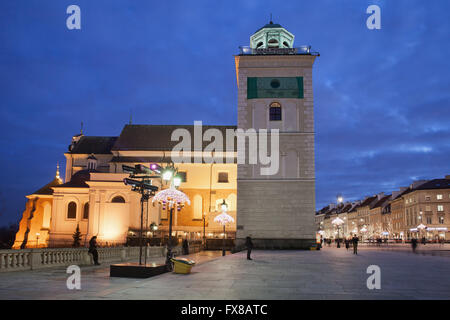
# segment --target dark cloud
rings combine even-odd
[[[132,112],[135,123],[186,124],[200,119],[207,124],[236,124],[237,90],[233,55],[237,53],[239,45],[247,45],[251,34],[267,22],[270,14],[296,36],[295,45],[310,44],[322,54],[316,61],[314,69],[317,193],[317,208],[333,201],[338,192],[350,200],[381,191],[388,192],[415,179],[440,177],[450,173],[448,162],[450,147],[450,83],[446,66],[450,53],[448,12],[450,5],[447,1],[340,1],[322,0],[313,2],[295,1],[171,1],[167,2],[137,1],[76,1],[82,11],[82,31],[70,31],[65,28],[66,10],[71,1],[3,1],[0,5],[0,115],[2,122],[0,129],[2,179],[0,183],[0,225],[19,219],[25,203],[24,196],[52,180],[57,160],[64,165],[64,151],[83,120],[87,135],[118,135]],[[382,10],[382,30],[371,31],[365,27],[367,5],[378,3]]]

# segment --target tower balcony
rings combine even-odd
[[[248,46],[240,46],[239,49],[240,51],[239,55],[317,55],[318,57],[319,53],[317,52],[311,52],[311,46],[305,46],[307,45],[293,48],[252,48]]]

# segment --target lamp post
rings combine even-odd
[[[205,250],[206,247],[206,232],[205,234],[206,228],[206,212],[204,212],[203,215],[203,246]]]
[[[339,230],[340,232],[340,227],[344,222],[342,219],[338,218],[337,218],[332,221],[336,221],[338,223],[331,223],[337,226],[338,231],[337,248],[340,248],[340,235]],[[336,196],[337,205],[336,208],[336,213],[338,216],[339,212],[339,207],[341,203],[342,205],[343,199],[342,194],[341,196],[340,194]],[[337,220],[338,219],[340,220]]]
[[[191,204],[188,196],[182,192],[176,189],[176,187],[179,187],[181,183],[181,178],[176,175],[177,171],[172,162],[164,168],[158,167],[153,169],[160,171],[163,180],[169,183],[169,188],[159,191],[153,198],[152,202],[158,202],[163,205],[163,209],[167,205],[170,214],[169,219],[169,231],[167,248],[166,265],[167,269],[170,270],[172,269],[171,259],[172,257],[172,222],[174,210],[180,211],[185,203]]]
[[[365,225],[360,229],[361,234],[362,232],[364,235],[367,231],[367,229]],[[363,238],[362,239],[363,241]]]
[[[124,184],[132,187],[131,190],[140,194],[142,199],[140,201],[141,205],[140,222],[139,245],[139,265],[142,265],[143,228],[144,214],[144,203],[148,201],[151,196],[155,194],[153,193],[158,190],[157,186],[152,185],[152,178],[159,178],[159,176],[153,175],[153,170],[143,165],[139,164],[134,167],[123,165],[122,166],[123,171],[130,173],[129,178],[124,178]],[[147,249],[145,252],[145,265],[146,263],[146,257]]]
[[[340,240],[339,242],[340,236],[340,232],[339,234],[340,227],[344,222],[343,220],[338,217],[336,217],[332,222],[333,225],[337,226],[338,232],[338,237],[337,248],[340,248]]]
[[[227,205],[224,198],[222,205],[221,204],[222,213],[215,217],[214,220],[216,222],[220,223],[223,227],[223,243],[222,256],[225,256],[225,227],[227,223],[229,223],[234,222],[234,218],[227,214]]]

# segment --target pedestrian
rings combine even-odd
[[[185,255],[188,255],[189,253],[189,244],[187,239],[186,237],[183,241],[183,250]]]
[[[349,241],[350,243],[349,239],[346,238],[345,241],[345,247],[347,250],[348,252],[349,246]]]
[[[100,263],[98,261],[98,256],[97,245],[97,241],[96,243],[97,236],[94,236],[90,239],[89,244],[89,248],[88,253],[92,254],[95,266],[96,265],[100,265]]]
[[[426,240],[425,236],[423,237],[422,238],[422,244],[425,245],[426,244]]]
[[[355,234],[352,239],[353,249],[353,254],[356,254],[357,256],[357,248],[359,239],[358,238],[356,235],[357,234]]]
[[[253,246],[252,240],[250,236],[247,236],[246,239],[245,245],[247,248],[247,260],[254,260],[250,257]]]
[[[411,239],[411,242],[413,253],[416,253],[417,244],[417,240],[418,239],[415,238]]]

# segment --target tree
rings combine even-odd
[[[79,224],[77,224],[77,226],[76,230],[73,235],[73,247],[80,247],[80,243],[82,238],[81,237],[81,233],[79,229]]]
[[[16,233],[17,233],[18,229],[18,225],[16,224],[11,224],[7,227],[0,227],[0,249],[10,249],[14,243]]]

